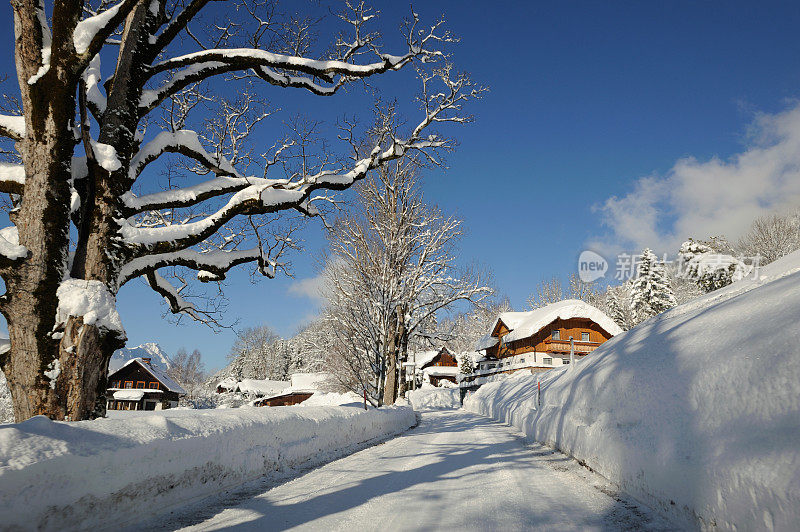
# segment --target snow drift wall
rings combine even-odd
[[[351,407],[284,407],[198,411],[178,410],[155,413],[130,413],[130,417],[71,423],[54,422],[42,416],[17,424],[0,426],[0,529],[85,529],[129,526],[142,519],[223,490],[266,475],[283,476],[294,467],[315,465],[347,454],[365,442],[402,432],[416,422],[411,408],[385,408],[367,411]]]
[[[460,388],[442,388],[427,387],[407,392],[406,396],[414,409],[415,410],[456,409],[460,408]]]
[[[800,522],[800,330],[800,254],[793,254],[765,268],[759,281],[742,281],[662,314],[613,339],[574,366],[541,374],[541,407],[536,394],[537,376],[521,376],[487,384],[464,401],[467,409],[505,421],[521,429],[529,438],[550,444],[584,462],[634,496],[665,513],[683,527],[704,529],[791,530]]]

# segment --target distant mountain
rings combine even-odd
[[[165,351],[156,343],[145,343],[135,347],[125,348],[115,351],[109,363],[109,372],[113,372],[122,367],[128,361],[134,358],[142,357],[151,359],[151,364],[156,367],[165,371],[170,367],[171,362]]]

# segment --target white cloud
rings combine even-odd
[[[317,303],[321,303],[324,298],[322,291],[324,281],[322,275],[318,275],[318,276],[296,280],[288,286],[288,293],[296,296],[309,298]]]
[[[725,160],[715,157],[707,161],[699,161],[692,157],[680,159],[665,176],[649,176],[640,178],[634,183],[632,191],[624,196],[609,198],[597,209],[610,233],[590,243],[591,247],[608,252],[641,249],[648,246],[662,252],[675,253],[680,243],[688,237],[702,238],[722,234],[734,241],[748,229],[754,218],[774,210],[783,210],[800,205],[800,103],[791,108],[778,114],[759,114],[749,128],[748,143],[743,151]]]

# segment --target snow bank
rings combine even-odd
[[[442,388],[427,387],[410,391],[406,395],[414,410],[455,409],[461,408],[460,397],[460,390],[457,388]]]
[[[579,459],[627,491],[689,528],[758,529],[794,529],[800,521],[800,332],[800,251],[761,269],[758,280],[742,280],[655,317],[610,340],[576,365],[540,374],[542,390],[540,408],[536,390],[537,376],[518,375],[485,385],[465,400],[465,408],[512,423],[533,439],[548,443]]]
[[[363,409],[348,407],[289,407],[197,411],[177,410],[148,413],[140,412],[114,418],[70,423],[52,421],[40,415],[20,424],[0,425],[0,529],[70,529],[115,528],[133,525],[139,520],[266,475],[283,476],[294,468],[304,468],[345,455],[365,442],[399,433],[416,423],[413,411],[408,408]]]

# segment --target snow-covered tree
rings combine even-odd
[[[710,243],[698,242],[691,238],[682,244],[678,255],[683,277],[692,280],[705,292],[711,292],[745,277],[751,270],[753,266],[745,264],[743,260],[726,253],[718,252],[719,247],[730,249],[730,245],[721,245],[715,249]]]
[[[435,338],[438,343],[443,342],[450,352],[455,353],[473,352],[480,338],[487,334],[497,318],[501,313],[513,310],[509,300],[505,298],[498,301],[485,302],[475,305],[470,309],[457,315],[450,319],[442,321],[438,328],[439,330]],[[429,349],[437,343],[429,343],[424,346],[420,346],[420,350]]]
[[[237,380],[246,379],[256,379],[287,380],[289,373],[290,363],[289,352],[287,348],[287,341],[280,337],[266,325],[254,327],[248,327],[239,332],[228,357],[231,362],[222,376],[231,376]]]
[[[645,248],[642,253],[638,265],[636,278],[632,280],[631,291],[631,309],[637,323],[675,306],[676,302],[663,264],[649,248]]]
[[[599,293],[594,282],[586,282],[580,279],[579,274],[573,273],[568,277],[567,288],[566,292],[562,287],[561,280],[556,277],[541,282],[534,293],[528,299],[528,304],[531,310],[533,310],[567,299],[578,299],[594,305]]]
[[[760,264],[765,265],[800,248],[800,211],[797,210],[788,214],[773,213],[756,219],[747,233],[740,238],[737,247],[743,255],[752,257],[757,256],[761,257]]]
[[[540,282],[535,291],[528,299],[528,306],[533,310],[552,304],[565,299],[564,292],[561,282],[558,278],[554,277],[548,280],[544,280]]]
[[[194,399],[199,391],[201,396],[203,391],[205,391],[204,381],[206,377],[204,364],[202,360],[202,353],[196,348],[190,355],[184,347],[179,348],[175,356],[171,357],[167,374],[176,381],[187,391],[188,399]]]
[[[459,272],[456,267],[456,244],[462,233],[460,221],[425,203],[417,179],[417,168],[413,161],[392,164],[358,186],[358,202],[347,214],[339,218],[330,234],[331,251],[324,270],[328,302],[327,317],[336,336],[331,365],[340,383],[358,393],[365,389],[375,404],[394,403],[398,391],[400,362],[405,359],[410,338],[427,332],[421,328],[432,323],[432,317],[458,301],[480,301],[491,293],[478,276],[467,271]]]
[[[12,225],[0,231],[0,274],[6,285],[0,308],[8,323],[11,347],[0,358],[14,400],[15,418],[20,421],[37,414],[74,421],[104,414],[108,359],[127,339],[116,308],[116,295],[122,285],[139,277],[168,302],[171,311],[207,321],[210,316],[185,298],[189,270],[202,282],[221,281],[232,267],[251,262],[259,274],[270,277],[283,270],[282,256],[294,244],[271,223],[278,212],[316,213],[315,200],[330,190],[343,190],[387,162],[417,151],[437,161],[436,151],[452,144],[429,129],[447,122],[465,122],[463,102],[480,94],[465,75],[455,75],[438,47],[453,40],[439,22],[424,27],[413,12],[405,25],[402,49],[385,52],[380,34],[370,29],[378,13],[359,3],[346,3],[336,18],[280,12],[273,1],[133,0],[55,1],[47,13],[44,0],[13,0],[13,12],[19,114],[0,114],[0,131],[14,160],[0,164],[0,192],[10,194]],[[227,101],[206,96],[215,86],[204,81],[226,75],[226,91],[243,94],[248,82],[329,97],[358,81],[403,69],[415,64],[422,87],[419,99],[423,117],[405,129],[382,107],[371,130],[361,135],[354,121],[344,120],[339,138],[348,154],[316,151],[301,139],[278,139],[273,149],[259,147],[262,159],[241,147],[248,133],[270,113],[251,96]],[[142,179],[152,164],[170,154],[181,159],[186,179]],[[213,4],[228,10],[229,22],[217,11],[202,19],[206,7]],[[203,113],[216,101],[222,114],[215,118]],[[179,267],[176,287],[164,273]],[[332,21],[339,28],[314,26],[312,20]],[[330,43],[323,38],[328,29],[338,34]]]
[[[459,363],[459,367],[460,373],[465,374],[472,374],[475,370],[475,366],[472,357],[466,354],[463,354],[460,359]]]

